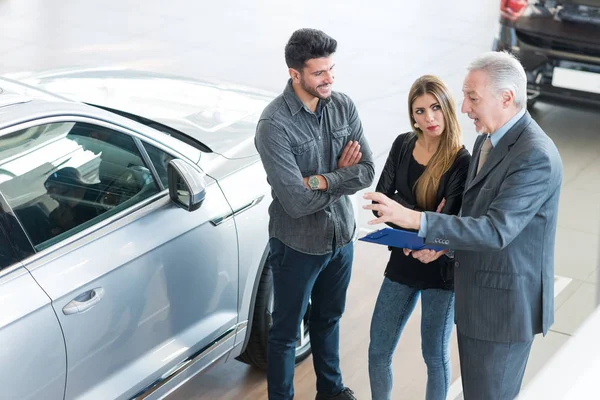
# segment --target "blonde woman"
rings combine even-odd
[[[443,252],[434,253],[429,263],[424,263],[412,257],[409,251],[398,248],[391,248],[390,258],[386,268],[384,280],[379,293],[371,323],[369,354],[369,372],[373,400],[390,400],[392,389],[392,356],[404,327],[420,296],[422,307],[421,335],[422,339],[422,353],[428,372],[426,400],[445,400],[451,378],[449,351],[449,341],[454,320],[453,261]],[[426,75],[416,80],[411,88],[408,101],[410,121],[415,130],[398,136],[393,144],[375,191],[385,194],[410,209],[455,214],[459,212],[470,158],[470,154],[461,144],[461,133],[457,119],[454,102],[445,84],[436,76]]]

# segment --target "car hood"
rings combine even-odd
[[[57,71],[31,75],[19,74],[10,77],[24,83],[70,99],[90,104],[123,111],[162,123],[186,134],[208,146],[214,153],[221,154],[228,158],[244,158],[256,155],[256,151],[253,141],[257,121],[264,107],[273,99],[274,95],[265,92],[227,83],[202,81],[163,74],[117,69],[87,69],[79,70]]]

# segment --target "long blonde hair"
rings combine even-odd
[[[430,94],[435,97],[441,108],[443,114],[445,126],[441,136],[438,148],[427,165],[424,171],[415,184],[414,190],[416,197],[417,205],[426,210],[433,210],[437,207],[436,200],[437,192],[442,175],[451,167],[461,146],[461,132],[456,115],[455,103],[447,87],[438,77],[431,75],[424,75],[417,79],[411,87],[408,98],[409,117],[412,127],[416,124],[412,108],[414,101],[419,97],[425,94]],[[414,128],[418,138],[423,138],[423,132],[418,128]]]

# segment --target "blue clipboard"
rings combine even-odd
[[[399,229],[394,229],[389,227],[371,233],[358,239],[362,241],[400,248],[405,248],[413,250],[430,249],[437,251],[443,250],[445,248],[431,245],[426,245],[423,238],[419,237],[418,233]]]

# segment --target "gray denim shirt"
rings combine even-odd
[[[269,234],[295,250],[308,254],[321,255],[332,252],[334,237],[336,249],[352,241],[355,228],[355,221],[352,204],[348,196],[371,185],[374,178],[374,165],[371,151],[365,138],[355,105],[347,95],[335,91],[325,102],[320,119],[304,105],[296,95],[289,80],[285,90],[265,108],[258,123],[255,144],[263,163],[272,192],[273,200],[269,208]],[[359,141],[362,158],[358,164],[341,169],[337,168],[338,159],[344,147],[350,140]],[[318,174],[323,175],[329,184],[327,190],[308,190],[303,183],[303,178]]]

